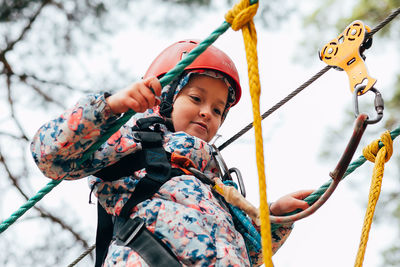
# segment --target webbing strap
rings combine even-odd
[[[134,207],[139,203],[153,196],[164,183],[170,179],[171,171],[171,167],[165,150],[162,145],[162,133],[158,132],[138,132],[136,138],[138,138],[142,145],[142,149],[143,159],[145,163],[147,173],[145,178],[140,179],[134,191],[129,199],[122,209],[120,215],[125,218],[128,218],[133,207]]]
[[[171,171],[170,158],[163,147],[163,133],[157,130],[153,123],[160,123],[165,122],[159,118],[145,118],[137,121],[137,126],[134,128],[136,141],[141,142],[142,150],[127,156],[126,156],[114,164],[103,169],[94,175],[106,181],[113,181],[125,176],[130,176],[136,171],[145,168],[147,173],[146,176],[139,180],[132,195],[122,209],[117,220],[122,219],[128,222],[132,209],[139,203],[153,196],[165,182],[166,182],[173,176],[182,174],[182,171],[178,170]],[[114,225],[112,217],[98,203],[98,223],[96,241],[96,267],[101,266],[107,253],[109,245],[113,236]],[[149,253],[145,252],[148,247],[152,247],[154,243],[148,243],[149,233],[145,232],[144,239],[142,234],[135,243],[135,247],[141,250],[140,256],[144,253],[148,255],[158,258],[166,251],[161,251],[156,254],[154,249]],[[154,125],[154,132],[149,128]]]
[[[98,216],[97,220],[96,243],[96,248],[95,252],[96,254],[95,263],[95,267],[101,267],[102,264],[108,251],[108,248],[113,236],[113,225],[112,216],[108,214],[102,206],[97,202]]]
[[[94,174],[93,176],[100,178],[104,181],[114,181],[126,176],[130,176],[135,171],[145,168],[145,164],[141,157],[143,157],[141,151],[130,154],[122,158],[115,163],[102,169]]]
[[[120,212],[120,216],[127,218],[129,217],[132,209],[138,204],[150,198],[158,191],[160,187],[172,177],[177,176],[184,174],[183,171],[173,168],[170,173],[170,176],[166,177],[163,182],[158,182],[154,180],[147,177],[142,178],[138,183],[135,188],[134,192],[129,199]]]
[[[116,236],[116,244],[122,246],[128,246],[141,256],[141,257],[150,267],[162,267],[166,266],[171,267],[180,267],[182,266],[177,258],[170,248],[167,246],[146,228],[144,220],[136,216],[135,218],[129,219],[122,225],[118,229]],[[115,226],[119,226],[118,222]]]

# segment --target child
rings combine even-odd
[[[188,166],[193,167],[208,177],[218,177],[218,171],[209,142],[215,135],[231,107],[240,100],[241,90],[237,71],[231,59],[219,49],[211,46],[186,68],[185,72],[162,89],[158,79],[199,43],[197,41],[187,40],[173,44],[162,52],[154,61],[145,75],[144,79],[112,95],[106,93],[90,95],[80,100],[73,108],[41,127],[32,141],[31,149],[35,161],[44,174],[53,179],[77,179],[96,174],[88,179],[94,189],[99,202],[106,212],[114,216],[114,224],[118,225],[118,220],[124,207],[134,193],[136,188],[141,180],[149,179],[146,168],[132,172],[114,181],[103,175],[96,175],[101,169],[118,162],[125,157],[140,152],[145,146],[140,142],[136,133],[139,124],[138,119],[142,117],[162,118],[164,122],[156,121],[147,127],[148,131],[161,131],[163,135],[162,147],[171,157],[171,167],[181,170],[177,176],[173,176],[160,187],[154,195],[128,209],[128,218],[139,218],[146,228],[139,233],[151,234],[142,242],[152,239],[151,235],[164,247],[155,252],[144,251],[140,248],[132,248],[131,243],[139,243],[140,237],[126,241],[121,232],[130,236],[138,227],[128,231],[122,226],[114,226],[113,240],[108,248],[108,252],[102,266],[155,266],[157,261],[172,256],[179,265],[211,266],[246,266],[262,264],[261,253],[250,251],[248,256],[243,237],[235,228],[232,218],[225,205],[206,182],[193,175]],[[78,166],[76,162],[113,124],[121,115],[130,109],[138,113],[132,120],[133,126],[126,124],[95,152],[90,159]],[[282,198],[271,205],[271,214],[280,215],[298,209],[303,209],[309,206],[303,200],[311,191],[301,191]],[[281,226],[273,235],[273,252],[277,250],[286,239],[292,228],[291,224]],[[161,96],[161,101],[154,95]]]

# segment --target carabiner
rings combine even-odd
[[[375,88],[373,87],[369,90],[375,93],[375,97],[374,104],[377,114],[376,118],[372,119],[367,119],[365,123],[370,124],[374,124],[378,122],[382,119],[383,115],[384,106],[384,102],[381,93]],[[365,86],[359,86],[361,87],[357,87],[354,91],[354,107],[355,115],[356,119],[358,117],[360,113],[359,112],[358,100],[359,94],[360,93],[364,90]]]
[[[239,185],[240,191],[243,197],[246,197],[246,192],[245,187],[240,170],[234,167],[233,167],[228,170],[229,175],[234,172],[236,175],[237,180]]]
[[[220,172],[222,181],[229,180],[233,181],[233,179],[231,175],[231,173],[235,172],[241,194],[245,197],[246,197],[246,192],[241,173],[240,173],[239,169],[235,168],[232,168],[228,169],[228,168],[220,153],[220,152],[217,147],[213,144],[212,147],[214,151],[213,154],[217,164],[216,164]]]

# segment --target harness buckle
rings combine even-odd
[[[134,217],[136,218],[130,219],[124,224],[124,225],[118,232],[116,236],[120,241],[122,241],[124,246],[128,246],[129,244],[143,228],[145,224],[144,220],[139,217]]]
[[[148,131],[137,131],[136,133],[135,131],[133,136],[135,141],[141,143],[142,147],[158,147],[162,146],[162,140],[163,142],[162,134],[158,132]]]

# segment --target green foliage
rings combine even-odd
[[[400,266],[400,246],[396,245],[394,245],[394,246],[384,252],[383,255],[385,263],[385,266]]]
[[[390,111],[390,117],[387,121],[385,125],[385,127],[389,129],[394,128],[394,126],[400,122],[400,112],[399,114],[400,108],[400,72],[398,75],[397,73],[397,78],[393,86],[394,93],[392,97],[389,101],[387,101],[385,105],[387,110]]]
[[[400,7],[400,0],[387,0],[381,1],[369,0],[347,1],[341,0],[337,1],[331,0],[321,2],[321,3],[312,14],[307,16],[305,20],[306,25],[314,24],[321,29],[332,24],[336,27],[339,33],[351,22],[355,20],[363,20],[370,26],[374,26],[383,20],[395,9]],[[379,32],[380,35],[387,35],[391,31],[396,31],[394,25],[388,25]],[[335,16],[331,15],[335,13]]]

